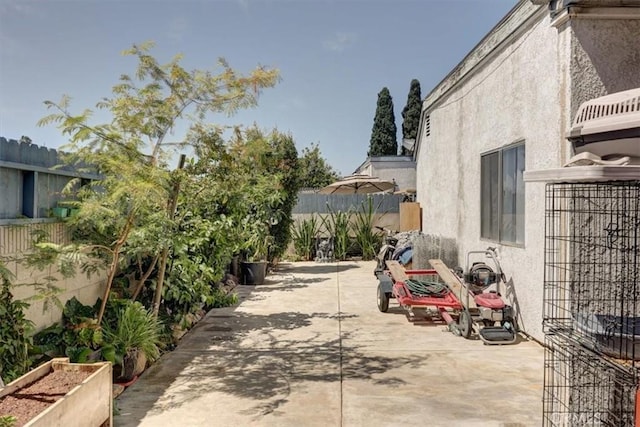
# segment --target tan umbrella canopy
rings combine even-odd
[[[321,194],[359,194],[383,192],[395,189],[395,182],[386,181],[379,178],[366,175],[350,175],[323,188],[318,191]]]

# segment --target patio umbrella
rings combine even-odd
[[[366,175],[351,175],[320,189],[317,193],[324,194],[359,194],[383,192],[395,189],[395,182],[386,181],[379,178]]]

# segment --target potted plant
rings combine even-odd
[[[77,215],[79,211],[79,202],[74,200],[62,200],[58,201],[57,206],[52,209],[53,216],[60,218],[66,218]]]
[[[246,220],[245,235],[245,244],[244,249],[245,259],[241,264],[242,285],[259,285],[263,284],[266,276],[267,268],[267,259],[271,238],[267,225],[257,223],[250,224]]]
[[[57,206],[53,208],[52,209],[52,215],[56,218],[62,219],[67,217],[69,213],[69,209],[65,207],[61,206]]]
[[[115,348],[115,357],[116,365],[114,369],[116,380],[120,382],[129,382],[144,371],[147,361],[155,361],[160,356],[161,332],[161,324],[140,302],[127,301],[126,305],[118,311],[114,325],[104,324],[104,340]]]

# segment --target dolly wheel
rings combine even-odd
[[[462,337],[466,339],[470,337],[472,329],[472,323],[471,316],[468,309],[464,308],[460,313],[458,320],[458,328]]]
[[[379,311],[383,312],[387,312],[388,311],[389,303],[389,294],[383,290],[381,284],[379,284],[377,290],[377,304]]]

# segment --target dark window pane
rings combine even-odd
[[[502,153],[502,180],[501,241],[521,244],[524,243],[524,183],[523,179],[524,165],[524,144],[504,150]]]
[[[516,149],[512,148],[503,151],[502,158],[502,194],[501,241],[514,242],[516,233],[516,172]]]
[[[481,161],[481,237],[494,240],[499,240],[499,199],[500,195],[499,178],[499,153],[496,152],[482,156]]]
[[[521,144],[496,152],[481,156],[481,237],[492,240],[511,243],[524,244],[524,221],[525,187],[523,177],[523,173],[525,169],[525,145]]]
[[[515,242],[519,244],[525,244],[524,234],[525,236],[525,184],[523,178],[523,174],[525,170],[525,145],[517,146],[516,184],[516,238]]]

